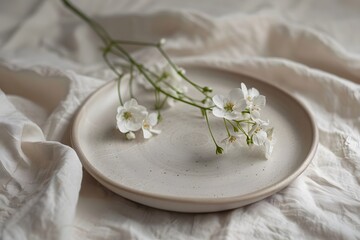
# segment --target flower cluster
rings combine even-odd
[[[258,90],[254,88],[248,89],[244,83],[241,83],[241,88],[237,88],[230,91],[227,97],[220,95],[215,95],[212,99],[215,105],[212,110],[213,115],[223,119],[228,136],[222,141],[227,149],[232,146],[237,145],[242,146],[244,142],[249,145],[265,146],[265,154],[266,158],[269,158],[272,152],[274,143],[273,132],[273,128],[269,126],[269,122],[260,119],[260,112],[263,107],[265,107],[266,101],[265,96],[261,95]]]
[[[117,127],[119,131],[125,134],[127,139],[130,140],[135,139],[135,132],[142,129],[144,139],[152,138],[153,134],[160,134],[161,131],[153,128],[158,122],[158,114],[154,112],[149,114],[147,110],[144,106],[139,105],[135,99],[131,99],[122,106],[119,106],[117,110],[116,121],[117,119]]]

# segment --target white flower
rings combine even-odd
[[[250,112],[251,116],[255,119],[259,118],[260,116],[260,112],[261,108],[265,106],[266,102],[266,100],[265,96],[261,95],[260,95],[258,90],[254,88],[248,89],[244,83],[241,83],[241,87],[244,98],[246,102],[246,105]]]
[[[153,132],[155,134],[160,134],[161,132],[161,130],[153,129],[153,127],[157,124],[158,120],[158,114],[156,113],[152,113],[148,115],[147,115],[145,119],[143,120],[142,127],[143,135],[145,139],[151,138],[153,136]]]
[[[238,147],[245,145],[243,144],[245,141],[245,136],[243,135],[231,135],[221,141],[225,146],[225,151],[226,151],[233,147],[238,146],[240,146]]]
[[[249,134],[252,138],[254,144],[258,146],[265,146],[265,155],[267,159],[270,157],[273,150],[273,146],[275,142],[273,136],[273,128],[268,127],[268,122],[263,121],[259,119],[258,119],[255,124],[250,131]]]
[[[228,95],[228,97],[225,97],[221,95],[215,95],[212,99],[215,106],[213,109],[212,113],[217,117],[224,118],[230,120],[239,120],[242,116],[242,111],[245,109],[246,105],[246,101],[244,100],[244,96],[240,88],[236,88],[236,89],[231,90]]]
[[[134,99],[130,99],[129,101],[125,102],[124,106],[119,106],[117,110],[117,114],[116,118],[117,122],[117,126],[120,131],[120,132],[125,133],[139,130],[142,126],[143,121],[147,115],[148,113],[145,107],[140,105],[138,105],[137,101]]]

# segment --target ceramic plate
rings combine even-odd
[[[315,154],[318,138],[316,127],[308,111],[296,100],[288,94],[281,90],[258,80],[222,70],[205,68],[194,68],[187,71],[187,75],[193,80],[203,85],[212,86],[216,93],[225,94],[230,90],[239,86],[242,81],[249,87],[254,87],[267,97],[267,105],[262,112],[262,119],[269,119],[274,127],[277,140],[271,159],[266,160],[263,153],[257,149],[244,148],[231,150],[220,156],[215,154],[215,148],[212,142],[205,123],[198,110],[181,103],[179,103],[163,112],[163,121],[156,127],[162,130],[161,134],[149,140],[144,140],[139,136],[135,141],[127,141],[115,126],[115,117],[118,101],[115,82],[108,83],[93,94],[81,108],[74,122],[72,133],[72,142],[86,170],[104,186],[124,197],[139,203],[161,209],[184,212],[209,212],[237,208],[262,199],[284,188],[303,172]],[[221,120],[210,117],[215,136],[221,140],[227,136]],[[154,97],[141,88],[134,90],[142,105],[147,105]]]

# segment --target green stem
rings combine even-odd
[[[205,117],[209,132],[214,143],[216,147],[216,153],[219,154],[219,153],[221,154],[223,150],[222,149],[217,143],[213,135],[213,133],[211,129],[208,117],[207,112],[205,109],[203,112]]]
[[[168,98],[169,97],[165,96],[159,107],[160,110],[164,105]]]
[[[227,125],[226,119],[224,118],[223,117],[224,124],[228,135],[230,138],[231,135]]]
[[[156,43],[151,43],[138,41],[124,40],[114,40],[112,41],[119,44],[130,45],[144,46],[151,47],[156,47],[159,45]]]
[[[237,126],[236,126],[239,130],[240,128],[240,130],[245,136],[250,137],[248,135],[242,127],[239,122],[237,122]],[[231,121],[230,123],[232,124]]]
[[[102,26],[93,21],[76,7],[71,3],[67,0],[62,0],[63,4],[70,9],[75,13],[87,23],[90,25],[95,32],[101,39],[105,44],[107,43],[110,38],[109,34],[101,27]]]

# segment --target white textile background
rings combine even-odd
[[[75,1],[73,2],[102,24],[112,35],[120,38],[153,41],[165,36],[169,40],[165,48],[177,63],[217,66],[260,79],[286,90],[305,104],[314,115],[320,134],[320,144],[315,157],[307,170],[287,188],[272,196],[249,206],[225,212],[204,214],[185,214],[162,211],[134,203],[116,195],[103,187],[84,171],[75,152],[69,145],[69,128],[76,111],[90,93],[113,77],[102,62],[98,49],[99,42],[86,24],[62,6],[61,1],[26,0],[0,2],[0,228],[0,239],[360,239],[360,34],[358,30],[360,19],[360,2],[354,0],[340,1],[216,1],[166,0],[116,1]],[[139,50],[137,54],[148,61],[152,57],[148,50]]]

